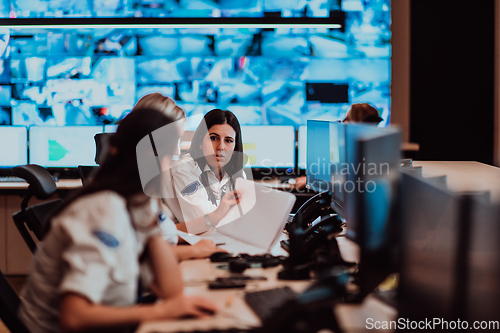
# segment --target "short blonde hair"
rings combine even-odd
[[[148,94],[139,99],[133,108],[132,111],[140,109],[149,109],[158,111],[163,113],[168,116],[173,118],[174,120],[178,120],[186,118],[184,110],[176,104],[174,100],[169,97],[163,95],[160,93],[156,92],[154,93]]]

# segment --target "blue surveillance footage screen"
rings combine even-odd
[[[378,109],[383,120],[380,126],[388,126],[390,119],[391,51],[390,0],[286,1],[257,0],[243,1],[209,0],[92,0],[86,1],[0,0],[0,14],[5,18],[28,18],[34,22],[43,22],[35,27],[15,26],[0,28],[0,124],[18,126],[91,126],[116,123],[128,114],[138,99],[148,93],[158,92],[171,97],[186,111],[187,116],[202,115],[214,108],[228,109],[234,112],[242,125],[304,126],[309,119],[334,121],[343,119],[352,103],[368,102]],[[147,17],[209,18],[240,17],[255,18],[255,23],[267,22],[268,18],[291,18],[296,17],[327,18],[342,12],[340,28],[319,27],[315,25],[247,26],[215,24],[201,27],[167,26],[157,27],[121,26],[93,27],[92,18]],[[44,26],[45,18],[69,18],[89,18],[87,25],[62,27]],[[197,123],[187,123],[186,130],[195,130]]]
[[[332,11],[360,11],[368,7],[378,10],[388,11],[390,6],[390,0],[286,0],[187,0],[87,0],[83,1],[43,0],[0,0],[0,17],[23,18],[43,18],[66,17],[88,18],[97,17],[193,17],[201,18],[218,17],[329,17]]]
[[[386,58],[367,58],[367,54],[336,38],[338,31],[327,29],[282,28],[278,29],[234,29],[222,28],[202,29],[176,28],[172,29],[68,29],[12,29],[6,33],[8,42],[2,57],[3,71],[0,77],[0,107],[11,107],[11,125],[65,126],[106,124],[113,123],[125,116],[139,98],[148,93],[158,91],[173,98],[190,115],[207,112],[215,107],[232,110],[243,125],[305,125],[308,119],[335,120],[342,119],[352,103],[369,102],[379,108],[384,124],[388,123],[390,100],[390,44],[371,46],[379,52],[385,49]]]

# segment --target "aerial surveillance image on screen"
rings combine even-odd
[[[0,29],[0,124],[19,126],[90,126],[115,124],[129,113],[137,100],[148,93],[159,92],[174,99],[185,111],[187,116],[202,115],[215,108],[226,109],[234,112],[242,125],[293,126],[296,130],[310,119],[330,121],[342,120],[352,103],[368,102],[378,109],[383,120],[378,126],[388,126],[390,119],[391,51],[390,0],[289,1],[261,0],[236,1],[218,0],[92,0],[86,1],[0,0],[0,5],[10,9],[9,18],[26,18],[41,23],[35,26],[19,26]],[[161,27],[125,26],[94,27],[91,23],[94,17],[107,18],[169,17],[189,20],[198,17],[214,19],[214,25],[200,27],[166,26]],[[328,18],[337,25],[333,27],[320,27],[316,25],[257,27],[217,24],[217,19],[226,17],[252,18],[252,22],[261,23],[270,18],[280,19],[297,17]],[[45,18],[85,18],[88,23],[77,27],[48,27]],[[197,125],[193,122],[186,124],[186,130],[195,130]]]
[[[391,0],[338,0],[334,1],[324,0],[289,0],[285,1],[279,0],[242,0],[238,1],[230,0],[104,0],[70,1],[18,0],[1,0],[0,5],[0,11],[1,17],[44,18],[63,17],[81,17],[85,18],[100,17],[174,17],[178,18],[189,17],[201,18],[216,17],[243,17],[247,18],[270,17],[310,17],[325,18],[330,17],[332,12],[341,11],[359,11],[368,7],[380,10],[388,10]]]

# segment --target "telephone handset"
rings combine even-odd
[[[309,226],[319,217],[331,216],[330,214],[334,213],[331,207],[331,196],[329,192],[325,191],[315,195],[302,205],[297,211],[295,215],[290,223],[297,223],[300,217],[301,222],[301,226],[304,230]]]
[[[327,192],[321,192],[314,196],[301,206],[290,223],[285,228],[290,232],[295,232],[300,231],[302,244],[300,245],[304,255],[308,257],[320,246],[327,243],[327,238],[332,232],[342,232],[341,223],[336,216],[331,216],[334,212],[331,207],[331,195]],[[290,252],[290,242],[286,241],[281,241],[281,245],[286,251]],[[313,223],[319,218],[319,222]]]
[[[342,259],[335,239],[332,234],[342,232],[342,222],[337,215],[332,215],[333,211],[331,208],[331,196],[327,191],[316,195],[306,202],[295,215],[291,223],[286,226],[289,234],[289,241],[281,241],[281,246],[290,254],[284,264],[284,269],[278,273],[278,278],[288,280],[300,280],[309,278],[309,273],[311,269],[317,253],[327,253],[328,260],[328,264],[332,266],[340,265],[347,266],[351,266],[354,264],[346,262]],[[321,219],[318,223],[312,223],[319,218]]]

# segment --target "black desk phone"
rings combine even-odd
[[[331,195],[327,192],[322,192],[314,196],[301,206],[292,220],[285,228],[289,233],[300,231],[302,235],[302,250],[306,256],[310,256],[320,246],[327,243],[329,234],[342,231],[342,222],[338,220],[337,216],[333,215],[334,211],[331,207]],[[290,241],[281,241],[281,246],[288,252],[290,252]]]

